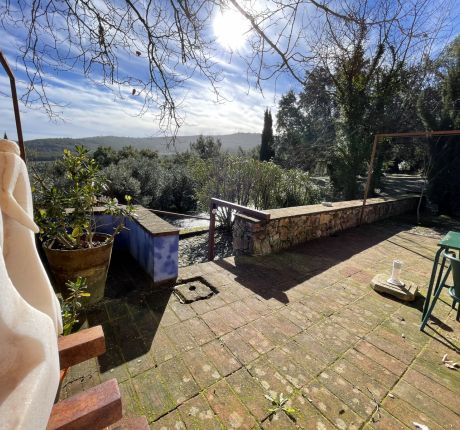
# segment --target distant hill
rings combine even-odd
[[[170,138],[166,137],[139,138],[110,136],[101,136],[82,138],[54,138],[38,139],[25,141],[26,150],[29,159],[34,160],[52,160],[61,157],[64,148],[72,148],[76,145],[85,145],[90,151],[94,151],[98,146],[107,146],[117,150],[130,145],[137,149],[149,149],[158,151],[159,154],[164,155],[173,154],[177,152],[184,152],[189,149],[191,143],[197,139],[198,135],[193,136],[177,136],[174,144],[170,144]],[[257,133],[236,133],[234,134],[213,136],[220,139],[222,143],[222,150],[232,152],[236,152],[240,146],[244,150],[252,149],[260,144],[261,135]]]

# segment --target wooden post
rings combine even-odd
[[[210,206],[210,222],[209,229],[208,250],[208,260],[212,262],[215,256],[215,226],[216,216],[217,206],[216,204],[212,202]]]
[[[17,132],[18,144],[19,145],[21,158],[26,162],[24,144],[23,140],[22,127],[20,118],[20,114],[17,95],[16,89],[15,78],[13,73],[2,51],[0,51],[0,63],[3,67],[9,78],[14,111]]]
[[[371,156],[369,165],[368,174],[365,190],[364,194],[363,203],[360,216],[359,224],[361,225],[363,220],[364,212],[365,207],[368,195],[371,182],[371,180],[373,173],[373,168],[377,145],[380,137],[377,133],[374,137],[374,139]]]

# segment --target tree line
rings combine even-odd
[[[322,199],[325,190],[316,186],[308,173],[298,169],[285,169],[272,161],[259,161],[257,152],[240,150],[238,155],[222,151],[219,139],[207,136],[199,136],[186,152],[169,156],[161,156],[155,151],[144,149],[140,150],[129,146],[118,150],[106,146],[97,148],[92,155],[107,180],[106,195],[123,202],[126,195],[132,196],[134,202],[149,208],[168,210],[182,213],[194,211],[208,211],[211,196],[259,209],[266,209],[317,203]],[[61,170],[59,161],[29,163],[32,173],[40,172],[40,177],[58,186],[66,180]],[[225,212],[220,221],[230,227],[232,222],[229,213]]]

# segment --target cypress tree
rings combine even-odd
[[[260,152],[259,157],[260,161],[270,161],[275,156],[273,146],[274,148],[273,124],[271,112],[266,108],[264,115],[264,125],[262,133]]]

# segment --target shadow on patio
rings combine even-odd
[[[362,226],[355,229],[301,244],[279,253],[258,257],[237,256],[232,259],[215,260],[217,265],[235,276],[234,280],[267,300],[273,298],[285,304],[289,303],[288,291],[307,281],[317,282],[316,288],[321,288],[317,276],[335,266],[407,229],[407,226],[387,223],[379,229],[374,226]],[[363,271],[363,267],[349,267],[343,273],[346,277]],[[368,275],[370,281],[373,276],[371,271]],[[366,273],[362,273],[361,278],[366,277]]]

